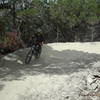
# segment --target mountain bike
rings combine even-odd
[[[41,54],[42,48],[43,47],[39,44],[37,45],[33,45],[30,49],[26,56],[25,61],[26,64],[30,63],[31,60],[33,55],[34,55],[35,59],[39,58]]]

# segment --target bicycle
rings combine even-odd
[[[26,56],[25,61],[26,64],[30,63],[31,60],[33,55],[34,55],[35,59],[39,58],[41,54],[42,48],[40,44],[36,45],[33,45],[30,49]]]

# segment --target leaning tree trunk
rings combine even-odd
[[[56,41],[59,42],[59,30],[57,26],[57,30]]]
[[[16,39],[17,37],[17,42],[21,44],[24,49],[26,46],[24,42],[21,38],[20,25],[21,27],[22,22],[22,20],[19,25],[18,23],[17,31],[17,35]]]
[[[25,48],[26,46],[22,39],[21,38],[21,32],[20,31],[21,21],[17,26],[16,22],[17,24],[16,18],[17,20],[16,7],[16,1],[13,1],[11,11],[12,11],[13,23],[13,30],[17,30],[17,37],[16,37],[18,44],[19,42],[22,46],[23,47]]]
[[[92,25],[91,30],[91,42],[95,41],[94,40],[95,34],[95,29]]]
[[[12,12],[13,24],[13,29],[17,30],[16,29],[16,15],[17,17],[16,12],[16,5],[14,1],[13,1],[11,10]]]

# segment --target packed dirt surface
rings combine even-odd
[[[54,43],[48,44],[43,46],[41,57],[39,59],[35,59],[34,56],[29,64],[24,64],[25,57],[30,48],[22,49],[15,52],[7,55],[1,58],[0,61],[0,100],[100,100],[100,71],[100,43],[98,42],[89,43]]]

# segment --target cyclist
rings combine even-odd
[[[32,45],[36,47],[35,48],[38,46],[40,50],[43,43],[44,41],[45,43],[44,38],[45,37],[43,37],[41,29],[39,29],[38,28],[37,33],[35,33],[32,37],[32,43],[33,41]]]

